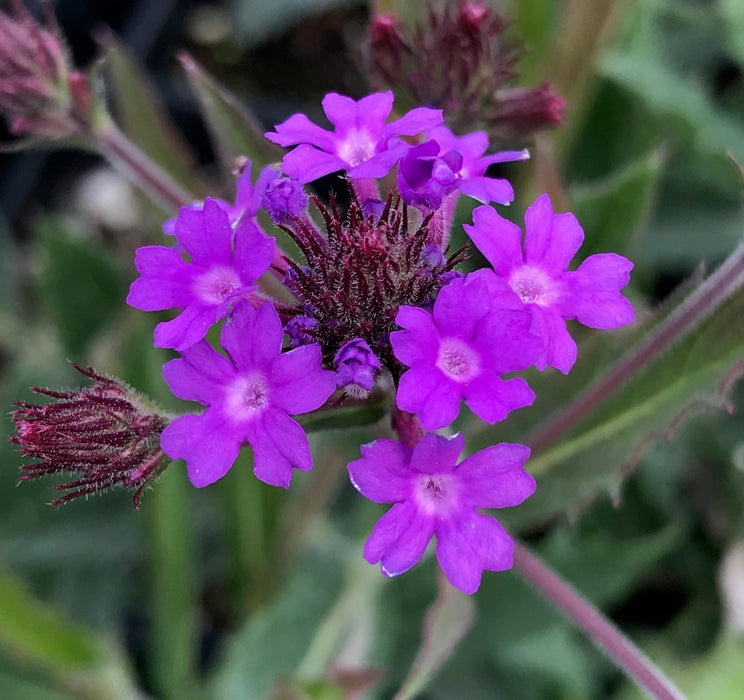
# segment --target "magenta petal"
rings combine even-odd
[[[472,455],[459,464],[456,472],[463,486],[463,496],[467,501],[468,505],[474,508],[502,508],[515,506],[521,503],[535,491],[536,485],[534,478],[524,470],[524,465],[530,454],[530,448],[519,444],[502,443],[486,448]]]
[[[569,213],[554,215],[548,194],[543,194],[525,211],[525,238],[524,247],[526,263],[537,263],[548,273],[559,274],[565,271],[584,240],[584,233],[574,215]]]
[[[408,366],[423,362],[433,363],[436,359],[438,350],[438,334],[430,313],[418,307],[401,306],[396,317],[396,322],[407,330],[401,331],[396,331],[390,334],[390,340],[396,358]]]
[[[283,161],[283,169],[286,174],[296,179],[303,184],[314,181],[319,178],[347,167],[347,163],[335,154],[322,151],[309,145],[302,144],[286,154]]]
[[[184,351],[183,357],[172,360],[166,363],[163,368],[163,376],[172,393],[179,398],[186,400],[194,400],[209,406],[222,396],[223,387],[227,385],[235,378],[236,372],[229,360],[214,350],[207,341],[203,340]]]
[[[135,267],[141,276],[155,278],[159,280],[178,281],[188,272],[189,266],[181,257],[180,253],[174,248],[162,246],[145,246],[137,249],[135,253]]]
[[[321,369],[322,355],[319,344],[312,344],[298,347],[288,352],[282,353],[272,360],[269,377],[272,388],[272,403],[290,414],[300,414],[317,409],[324,404],[336,388],[335,372]]]
[[[391,503],[408,498],[410,491],[411,471],[409,465],[412,452],[410,448],[395,441],[387,439],[381,439],[361,446],[362,458],[348,463],[348,471],[352,485],[367,499],[380,503]]]
[[[540,319],[540,324],[546,342],[547,364],[560,371],[564,374],[568,373],[575,363],[577,355],[577,345],[567,330],[565,321],[555,310],[542,308],[533,306],[533,314]]]
[[[576,271],[566,275],[566,294],[561,307],[565,315],[570,318],[575,318],[584,325],[599,329],[612,329],[631,323],[636,319],[632,305],[619,291],[628,284],[633,263],[619,255],[610,253],[593,255],[586,259]]]
[[[498,309],[493,311],[484,318],[478,329],[472,345],[478,352],[488,368],[500,374],[523,370],[537,361],[545,346],[544,340],[532,333],[533,314],[522,305],[522,309]]]
[[[371,94],[360,99],[354,106],[356,121],[358,126],[365,128],[374,134],[380,133],[393,107],[394,97],[392,91],[386,91]],[[327,103],[324,99],[323,105],[327,115]]]
[[[284,122],[275,127],[275,132],[266,133],[266,138],[276,144],[286,147],[299,144],[312,144],[326,151],[331,152],[335,149],[336,140],[333,134],[310,121],[305,114],[296,114],[291,116]]]
[[[266,303],[257,312],[247,300],[242,300],[235,305],[223,326],[220,339],[222,347],[226,350],[239,370],[267,369],[271,361],[280,354],[283,335],[281,324],[273,304]]]
[[[493,202],[504,205],[511,203],[514,199],[514,193],[512,185],[505,179],[485,177],[486,176],[475,176],[464,179],[459,188],[460,192],[477,200],[485,204]]]
[[[161,434],[161,445],[165,453],[172,459],[182,459],[186,461],[189,478],[194,486],[200,488],[208,485],[223,477],[230,469],[238,456],[241,440],[225,428],[224,421],[215,410],[208,409],[201,416],[187,415],[176,419]]]
[[[384,137],[405,135],[412,136],[436,127],[443,123],[443,114],[441,110],[422,107],[411,110],[400,118],[388,124],[384,130]]]
[[[132,282],[126,301],[129,306],[145,311],[160,311],[173,308],[181,309],[187,307],[193,300],[190,281],[190,273],[185,279],[172,281],[146,277],[142,277]]]
[[[523,265],[521,242],[522,238],[521,229],[515,224],[505,219],[489,206],[482,206],[475,209],[473,213],[474,225],[465,224],[463,227],[477,248],[491,264],[499,276],[506,277],[512,268]]]
[[[504,380],[496,375],[484,374],[467,385],[463,391],[466,404],[480,419],[490,424],[504,420],[511,411],[531,405],[534,401],[535,395],[525,380],[521,378],[515,378]]]
[[[493,164],[520,161],[525,161],[530,159],[530,155],[528,149],[523,149],[519,151],[503,151],[481,158],[480,162],[484,169]]]
[[[468,340],[472,339],[478,325],[490,309],[491,298],[486,283],[478,277],[468,277],[460,279],[456,279],[441,288],[434,305],[433,314],[434,321],[441,337],[454,336]]]
[[[461,399],[459,386],[445,377],[438,368],[426,366],[417,366],[404,373],[400,380],[397,396],[397,405],[402,410],[418,414],[422,425],[427,430],[435,430],[446,426],[456,419],[459,412]]]
[[[364,161],[353,167],[348,168],[348,175],[353,179],[381,178],[387,175],[394,166],[405,154],[409,147],[407,144],[400,143],[394,145]]]
[[[246,426],[246,437],[254,452],[254,473],[257,478],[271,485],[289,488],[294,467],[307,472],[313,464],[307,437],[301,426],[283,411],[275,408],[268,408],[255,420]]]
[[[420,513],[411,502],[396,503],[376,524],[365,545],[364,556],[369,563],[380,561],[383,573],[389,577],[396,576],[403,573],[417,563],[423,555],[434,531],[433,518]]]
[[[175,235],[177,240],[187,251],[193,264],[206,267],[218,263],[230,265],[231,259],[231,250],[232,232],[228,215],[214,199],[208,197],[204,203],[203,210],[195,211],[187,207],[181,207],[175,226]]]
[[[449,438],[433,434],[426,434],[414,449],[411,459],[410,466],[413,471],[426,474],[450,473],[454,470],[458,459],[465,446],[465,441],[462,433],[458,433]]]
[[[220,307],[215,307],[192,304],[174,319],[170,321],[160,323],[156,326],[154,334],[154,347],[172,348],[180,352],[192,346],[204,338],[211,327],[219,318]]]
[[[237,228],[235,233],[233,263],[236,270],[244,282],[253,282],[266,272],[272,262],[275,246],[275,239],[263,235],[257,225],[251,219],[243,219]]]
[[[438,521],[436,529],[438,543],[436,553],[439,564],[451,585],[468,594],[473,594],[479,589],[483,570],[499,571],[511,568],[513,564],[513,541],[496,520],[473,512],[464,511],[460,516]]]

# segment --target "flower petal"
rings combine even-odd
[[[396,323],[407,330],[401,331],[395,331],[390,334],[390,339],[395,357],[407,366],[412,366],[419,363],[432,363],[436,361],[439,343],[437,331],[430,313],[418,307],[406,306],[401,306],[396,317]]]
[[[450,380],[438,368],[420,365],[409,370],[403,374],[400,380],[397,396],[397,405],[401,410],[419,414],[421,425],[427,430],[435,430],[447,426],[457,418],[460,409],[461,393],[460,387]]]
[[[236,372],[229,360],[213,349],[205,339],[184,351],[183,357],[172,360],[166,363],[163,368],[163,376],[172,393],[179,398],[186,400],[194,400],[206,405],[213,404],[222,394],[222,388],[227,385],[235,378]]]
[[[286,174],[296,179],[303,184],[310,182],[329,174],[347,168],[347,163],[335,154],[335,143],[333,152],[325,152],[306,144],[302,144],[284,156],[283,169]]]
[[[334,152],[336,141],[333,133],[320,127],[309,120],[305,114],[294,114],[284,122],[276,126],[274,132],[269,132],[264,135],[270,141],[284,147],[300,144],[312,144],[327,152]]]
[[[238,226],[235,232],[233,260],[233,265],[243,281],[247,283],[253,282],[266,272],[272,261],[275,248],[275,238],[264,236],[259,228],[252,220],[244,218]]]
[[[335,372],[321,369],[322,356],[321,349],[317,343],[298,347],[288,352],[281,353],[272,360],[269,374],[272,394],[272,403],[291,414],[300,414],[315,410],[324,404],[336,388]]]
[[[471,381],[464,387],[463,392],[466,404],[480,419],[490,424],[504,420],[511,411],[532,405],[536,396],[525,380],[521,378],[502,379],[497,375],[484,373],[475,380]]]
[[[522,236],[521,229],[515,224],[505,219],[489,206],[482,206],[475,209],[473,213],[474,225],[465,224],[463,227],[477,248],[491,264],[499,276],[506,277],[511,269],[523,264],[522,250],[521,246]]]
[[[158,323],[154,332],[154,347],[172,348],[180,352],[192,346],[204,338],[211,327],[220,318],[220,307],[207,306],[196,304],[191,304],[180,314],[170,321]]]
[[[584,233],[574,215],[570,213],[555,215],[548,194],[543,194],[525,211],[525,231],[524,254],[526,263],[537,264],[548,273],[559,274],[565,272],[571,260],[580,247],[584,239]]]
[[[504,205],[511,203],[514,199],[514,191],[512,186],[506,179],[500,178],[493,178],[482,176],[474,176],[463,180],[459,188],[461,193],[471,197],[485,204],[493,202]]]
[[[380,439],[360,447],[362,458],[351,462],[347,466],[352,485],[366,498],[376,503],[391,503],[405,499],[410,495],[411,471],[409,465],[412,452],[410,448],[393,440]]]
[[[465,446],[465,441],[461,432],[449,437],[445,437],[434,434],[426,434],[413,451],[410,464],[411,470],[418,473],[431,474],[449,473],[454,471],[457,461]]]

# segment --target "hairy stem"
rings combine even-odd
[[[744,242],[737,247],[716,272],[707,279],[696,289],[664,320],[639,342],[606,373],[572,400],[568,405],[541,425],[526,441],[532,448],[533,454],[545,449],[559,437],[577,425],[632,377],[693,330],[716,310],[736,291],[744,285]]]
[[[605,652],[643,691],[656,700],[684,700],[684,696],[641,651],[592,605],[585,599],[568,583],[561,578],[557,574],[519,542],[515,540],[514,563],[515,569],[539,592],[551,602],[588,635],[598,648]]]

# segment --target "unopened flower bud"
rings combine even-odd
[[[95,382],[92,387],[64,392],[33,388],[34,392],[52,398],[52,402],[45,404],[17,402],[13,417],[18,434],[10,441],[21,446],[22,455],[38,460],[22,467],[21,481],[53,474],[62,474],[73,479],[54,487],[67,493],[54,501],[52,505],[57,505],[75,498],[103,491],[114,486],[122,486],[134,490],[134,507],[138,509],[142,492],[163,470],[169,461],[160,448],[160,436],[170,420],[146,406],[141,397],[119,380],[98,374],[91,367],[83,368],[73,364],[79,372]]]
[[[270,182],[262,196],[262,204],[276,225],[283,225],[293,218],[304,214],[308,205],[308,198],[299,182],[291,178],[279,177]]]
[[[38,24],[19,0],[14,0],[12,14],[0,11],[0,113],[6,118],[10,131],[16,134],[28,134],[41,137],[56,137],[79,131],[82,118],[87,117],[93,101],[89,80],[84,74],[71,69],[67,49],[50,9],[48,25],[52,28],[48,29]]]
[[[381,363],[365,340],[361,338],[354,338],[343,345],[339,350],[334,359],[334,363],[337,368],[337,385],[346,389],[346,393],[356,398],[363,398],[373,389],[375,373],[381,368]]]

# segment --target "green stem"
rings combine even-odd
[[[148,519],[148,539],[151,561],[151,598],[152,626],[150,664],[151,672],[160,697],[166,700],[181,700],[195,696],[196,687],[197,633],[192,529],[188,503],[189,490],[183,470],[177,467],[166,470],[157,487],[145,501]]]

